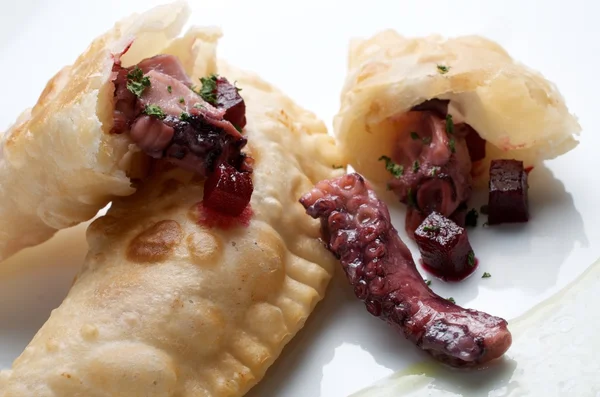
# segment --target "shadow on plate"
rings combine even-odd
[[[571,194],[566,191],[562,182],[554,177],[552,172],[544,165],[536,167],[531,173],[529,180],[529,191],[530,221],[525,224],[509,224],[480,228],[473,234],[472,243],[474,250],[490,241],[494,240],[494,250],[484,258],[483,266],[491,272],[503,272],[510,275],[510,286],[537,294],[542,293],[556,285],[561,266],[576,246],[589,247],[589,242],[586,236],[582,218],[575,206]],[[486,285],[491,288],[507,288],[506,282],[495,282],[492,277]],[[494,267],[485,267],[488,261]],[[480,223],[487,220],[483,216]]]
[[[477,228],[468,228],[469,238],[479,262],[479,268],[469,279],[456,283],[444,283],[425,272],[419,264],[420,256],[416,244],[407,237],[403,229],[405,212],[404,206],[397,203],[395,197],[390,192],[378,191],[379,196],[388,203],[393,221],[402,239],[411,250],[417,266],[423,277],[433,279],[432,288],[434,292],[440,284],[444,285],[443,293],[452,295],[452,289],[460,289],[461,300],[467,302],[476,298],[479,292],[476,286],[480,281],[481,274],[486,271],[500,277],[493,277],[485,281],[485,287],[500,289],[515,287],[533,294],[540,294],[556,285],[561,266],[576,246],[589,247],[589,242],[586,236],[583,219],[574,204],[574,200],[561,181],[555,178],[551,171],[544,165],[539,165],[531,172],[529,180],[529,202],[531,219],[528,223],[495,225],[482,227],[487,220],[487,215],[480,214]],[[477,189],[469,203],[469,208],[479,209],[487,202],[488,194],[485,189]]]

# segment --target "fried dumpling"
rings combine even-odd
[[[96,39],[73,64],[64,68],[50,80],[33,108],[24,111],[14,125],[0,135],[0,253],[0,261],[23,248],[41,243],[51,237],[56,231],[90,219],[114,197],[132,194],[135,190],[130,180],[140,166],[135,153],[139,153],[128,134],[110,133],[115,121],[114,116],[115,100],[114,67],[116,62],[126,67],[158,54],[169,54],[176,57],[188,75],[205,76],[215,69],[214,54],[216,42],[221,34],[219,30],[192,28],[182,37],[177,37],[190,15],[186,2],[180,1],[171,4],[160,6],[138,15],[134,15],[117,23],[114,28]]]
[[[577,145],[576,137],[581,129],[574,115],[570,114],[563,98],[555,86],[539,73],[517,62],[497,43],[479,36],[468,36],[446,39],[436,35],[420,38],[406,38],[390,29],[365,40],[357,40],[351,43],[348,75],[341,96],[341,108],[334,121],[335,132],[342,150],[356,170],[381,187],[385,186],[394,192],[400,201],[409,206],[406,228],[410,236],[427,214],[435,211],[460,222],[462,209],[471,194],[472,186],[486,184],[491,160],[500,158],[522,160],[527,168],[567,152]]]
[[[10,369],[0,373],[0,397],[115,396],[178,396],[240,396],[263,377],[284,346],[298,331],[323,295],[335,265],[319,240],[319,223],[306,216],[298,200],[301,194],[320,179],[342,174],[331,166],[343,161],[325,127],[313,114],[301,109],[274,87],[254,75],[220,64],[216,72],[237,82],[246,103],[246,153],[254,159],[252,175],[254,190],[246,220],[226,228],[203,223],[202,206],[204,179],[177,167],[154,172],[132,196],[116,199],[107,214],[93,222],[88,231],[89,252],[83,267],[64,302],[57,308]]]

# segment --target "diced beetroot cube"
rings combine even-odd
[[[476,265],[476,261],[465,229],[439,213],[433,212],[421,224],[414,233],[416,242],[420,251],[424,267],[442,279],[455,281],[463,279],[475,269]]]
[[[491,162],[490,171],[489,193],[488,210],[488,224],[512,223],[517,222],[527,222],[529,219],[528,192],[527,173],[524,169],[522,161],[510,160],[495,160]]]
[[[203,203],[205,207],[229,216],[237,216],[241,214],[247,206],[250,200],[253,190],[251,174],[246,172],[240,172],[230,165],[223,163],[218,166],[214,173],[209,176],[205,182]]]
[[[218,77],[216,83],[217,91],[216,95],[217,99],[217,107],[220,108],[225,109],[224,119],[230,122],[239,129],[243,129],[246,124],[245,109],[245,102],[239,93],[239,89],[234,86],[224,77]]]

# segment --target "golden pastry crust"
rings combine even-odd
[[[578,143],[574,137],[581,129],[575,117],[570,114],[562,97],[555,86],[538,73],[513,60],[501,46],[494,42],[478,36],[469,36],[447,39],[437,36],[421,38],[406,38],[389,29],[366,40],[352,41],[349,57],[349,71],[341,98],[341,108],[334,122],[335,132],[343,151],[357,170],[375,182],[384,183],[389,177],[382,162],[377,161],[381,155],[389,155],[395,143],[396,118],[426,100],[434,98],[449,99],[462,118],[476,130],[487,142],[487,157],[481,165],[485,166],[493,157],[516,158],[531,164],[560,155],[574,148]],[[438,65],[450,67],[447,73],[440,73]]]
[[[253,216],[248,226],[226,230],[204,227],[198,223],[198,203],[203,197],[203,182],[186,172],[175,168],[143,184],[134,195],[115,200],[107,215],[94,221],[88,230],[89,252],[82,270],[68,295],[9,370],[0,372],[0,397],[116,396],[139,397],[241,396],[260,380],[286,344],[301,328],[316,304],[323,297],[336,263],[319,241],[319,223],[306,216],[297,199],[319,180],[340,175],[344,171],[332,169],[332,164],[344,164],[331,136],[327,135],[326,127],[314,115],[300,108],[278,90],[253,74],[238,71],[225,64],[218,64],[218,73],[237,83],[246,102],[247,125],[244,129],[255,161],[253,175],[254,191],[251,201]]]
[[[113,121],[113,98],[114,86],[111,78],[114,56],[132,44],[121,60],[126,66],[162,52],[179,56],[189,74],[196,73],[202,75],[215,68],[214,51],[216,41],[220,35],[219,30],[192,28],[184,37],[176,38],[188,18],[189,9],[186,3],[179,1],[118,22],[110,31],[96,39],[74,64],[63,68],[47,84],[34,107],[23,112],[15,124],[0,136],[0,261],[25,247],[38,244],[51,237],[56,231],[90,219],[115,196],[125,196],[133,193],[127,173],[131,165],[130,140],[126,135],[109,134]]]

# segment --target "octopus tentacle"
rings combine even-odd
[[[438,360],[456,367],[469,367],[498,358],[510,347],[512,339],[505,320],[479,311],[463,308],[437,295],[429,289],[418,272],[409,250],[399,237],[391,222],[388,207],[379,199],[360,174],[352,173],[335,179],[322,181],[299,200],[309,216],[321,219],[323,238],[329,250],[338,258],[357,297],[364,302],[367,309],[372,315],[379,317],[398,329],[411,341]]]

